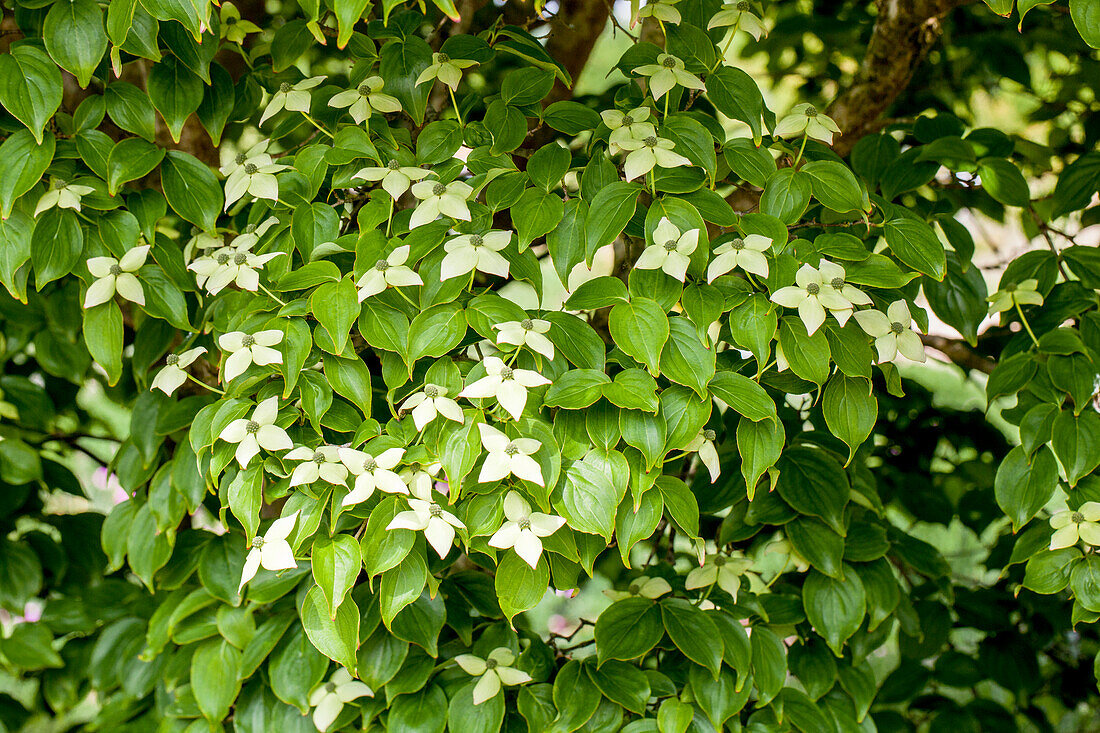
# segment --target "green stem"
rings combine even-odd
[[[269,290],[261,283],[257,283],[260,290],[261,290],[267,295],[274,300],[281,306],[285,307],[287,303],[278,297]]]
[[[399,288],[394,287],[394,290],[412,306],[415,310],[420,310],[420,306],[415,303]]]
[[[460,126],[465,126],[454,94],[454,90],[449,85],[445,85],[448,89],[449,94]]]
[[[304,117],[310,122],[321,132],[326,135],[331,139],[334,139],[334,135],[326,129],[311,116],[307,113],[302,113]]]
[[[710,71],[711,74],[724,62],[726,54],[739,28],[740,22],[740,16],[730,32],[726,42],[721,51],[714,67]]]
[[[195,377],[189,373],[185,372],[185,376],[192,381],[200,385],[213,392],[223,395],[225,394],[224,390],[211,386],[199,380]]]
[[[389,206],[387,218],[386,237],[389,238],[394,210],[394,200],[391,196],[389,199]]]
[[[1024,314],[1018,301],[1014,297],[1013,300],[1014,305],[1019,315],[1022,324],[1037,348],[1040,346],[1037,338]]]
[[[800,149],[796,158],[791,167],[796,168],[802,157],[808,140],[808,135],[804,134]]]

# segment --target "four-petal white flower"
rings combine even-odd
[[[150,249],[150,245],[140,245],[129,250],[119,259],[107,256],[89,258],[87,262],[89,273],[96,279],[88,288],[83,305],[85,309],[93,307],[109,301],[113,298],[116,292],[125,299],[139,305],[145,305],[144,290],[135,274],[144,264]]]
[[[1050,545],[1051,550],[1061,549],[1073,546],[1079,541],[1091,546],[1100,546],[1100,502],[1091,501],[1083,503],[1077,510],[1066,510],[1055,513],[1049,520],[1051,527],[1055,530],[1052,535]]]
[[[446,280],[464,275],[476,269],[481,272],[507,278],[509,273],[509,263],[500,253],[511,241],[512,231],[488,231],[483,234],[461,235],[453,238],[444,243],[445,256],[441,264],[440,280]]]
[[[519,321],[510,321],[492,325],[493,328],[498,330],[497,339],[497,344],[509,344],[517,346],[526,346],[549,359],[553,360],[555,352],[554,346],[545,335],[551,327],[551,323],[545,320],[525,318]]]
[[[832,144],[833,135],[841,132],[835,121],[820,112],[812,104],[803,103],[795,106],[790,113],[781,119],[776,125],[773,131],[773,136],[780,138],[797,137],[803,135],[821,141],[828,145]]]
[[[752,561],[743,557],[728,557],[724,555],[716,555],[710,557],[698,568],[693,569],[688,575],[685,582],[685,589],[692,590],[710,586],[717,583],[721,589],[730,594],[736,602],[741,585],[741,578],[753,565]]]
[[[631,581],[626,590],[620,591],[608,589],[603,591],[605,595],[613,601],[621,600],[638,597],[654,600],[667,593],[671,592],[672,588],[668,582],[662,578],[656,577],[652,578],[645,576],[641,576]]]
[[[404,449],[398,448],[387,449],[376,456],[356,449],[348,448],[339,448],[339,459],[350,473],[356,476],[353,488],[343,499],[342,506],[351,506],[365,501],[372,496],[376,489],[387,493],[408,494],[409,490],[404,481],[393,470],[399,463],[404,454]]]
[[[818,269],[807,263],[798,270],[795,277],[797,285],[780,288],[771,297],[772,301],[782,306],[796,308],[809,334],[815,333],[825,320],[827,308],[833,311],[850,311],[852,304],[841,295],[839,291],[827,285],[824,277]]]
[[[63,179],[52,179],[50,186],[38,201],[34,213],[36,218],[42,213],[53,207],[64,208],[80,211],[80,198],[95,191],[92,187],[70,183]]]
[[[466,529],[465,525],[453,514],[434,501],[431,491],[421,492],[414,490],[414,497],[409,499],[410,510],[398,513],[387,526],[386,530],[405,529],[424,532],[425,538],[441,558],[449,553],[455,537],[456,529]]]
[[[498,647],[489,653],[486,659],[470,654],[462,654],[455,657],[455,662],[469,675],[480,678],[474,688],[472,696],[474,705],[478,705],[494,697],[500,693],[502,685],[514,686],[526,683],[532,679],[528,673],[515,669],[511,665],[515,663],[515,656],[511,650],[505,647]]]
[[[462,409],[455,400],[447,397],[447,390],[440,386],[432,384],[425,384],[423,390],[409,396],[402,404],[400,410],[411,412],[416,430],[421,431],[439,415],[449,420],[462,424],[464,420]]]
[[[483,364],[487,375],[467,386],[458,395],[467,399],[495,397],[503,409],[515,420],[519,419],[526,404],[527,389],[550,384],[551,380],[532,370],[519,369],[506,365],[499,357],[491,356],[484,359]]]
[[[349,108],[349,112],[357,124],[363,124],[371,115],[374,110],[383,113],[393,113],[401,111],[401,104],[395,97],[381,92],[384,85],[383,79],[377,75],[366,78],[357,88],[338,93],[329,100],[329,106],[336,108]]]
[[[293,443],[285,430],[274,423],[278,416],[279,397],[273,396],[258,404],[250,418],[242,418],[231,421],[218,436],[224,441],[238,444],[235,457],[242,468],[246,467],[262,448],[269,451],[287,450],[293,448]]]
[[[263,366],[283,363],[283,356],[281,352],[272,348],[283,341],[284,332],[275,328],[250,334],[240,331],[229,332],[219,337],[218,342],[220,348],[229,354],[225,361],[222,376],[223,382],[228,383],[241,374],[252,364]]]
[[[723,243],[714,249],[714,258],[710,263],[707,270],[707,282],[711,283],[717,278],[737,268],[765,278],[769,275],[769,263],[764,254],[772,247],[773,240],[762,235],[751,234]]]
[[[381,181],[381,186],[391,197],[395,201],[401,197],[410,187],[413,181],[418,181],[429,175],[431,171],[427,169],[410,166],[402,166],[397,160],[390,160],[386,166],[376,167],[367,167],[358,171],[352,178],[375,182]]]
[[[252,539],[251,548],[246,557],[238,590],[238,594],[255,575],[260,567],[272,571],[292,569],[297,568],[292,549],[287,541],[298,517],[298,511],[288,516],[275,520],[263,536],[258,535]]]
[[[184,370],[189,366],[200,356],[208,352],[205,347],[198,347],[186,351],[180,354],[168,354],[165,359],[165,365],[153,379],[151,388],[160,390],[169,396],[187,380],[187,374]]]
[[[455,181],[445,184],[439,181],[429,181],[414,183],[411,188],[413,195],[420,200],[410,219],[409,228],[413,229],[433,221],[441,214],[456,220],[471,221],[471,215],[466,201],[473,193],[473,187],[462,181]]]
[[[686,88],[700,90],[705,89],[705,85],[699,78],[687,71],[684,62],[677,57],[663,52],[657,56],[656,63],[644,65],[633,69],[633,73],[648,77],[650,90],[654,100],[658,100],[678,84]]]
[[[517,492],[509,491],[504,500],[503,507],[506,520],[488,541],[489,546],[500,549],[513,548],[519,556],[532,568],[536,568],[543,550],[541,538],[552,535],[565,524],[565,518],[532,511],[530,504]]]
[[[673,151],[675,144],[670,140],[653,135],[640,139],[622,139],[617,144],[623,150],[629,151],[624,162],[624,178],[628,181],[647,174],[656,166],[664,168],[671,168],[691,165],[691,161],[685,157]]]
[[[417,86],[426,82],[437,79],[453,91],[460,85],[462,74],[462,70],[478,64],[476,61],[465,59],[452,59],[447,53],[432,53],[432,62],[418,77],[416,81]]]
[[[373,697],[374,693],[366,684],[353,678],[346,668],[340,667],[332,675],[327,682],[319,685],[311,691],[308,701],[310,706],[314,708],[312,719],[318,731],[326,731],[341,713],[345,704],[364,696]]]
[[[911,329],[912,319],[906,300],[898,300],[889,305],[885,314],[876,310],[857,311],[854,316],[857,322],[866,333],[874,338],[880,363],[894,360],[899,352],[908,359],[919,362],[925,362],[926,356],[921,338]]]
[[[341,463],[338,446],[322,445],[315,448],[302,446],[292,449],[284,458],[301,462],[293,470],[290,483],[291,487],[311,484],[321,479],[332,485],[343,485],[348,475],[348,469]]]
[[[410,245],[402,245],[395,248],[386,258],[378,260],[376,264],[365,272],[356,284],[359,303],[367,298],[382,292],[388,287],[397,287],[417,285],[424,285],[422,278],[414,271],[405,265],[410,253]]]
[[[285,82],[281,83],[276,93],[272,96],[259,122],[260,126],[272,116],[283,110],[296,111],[308,114],[310,110],[311,100],[310,90],[328,79],[324,76],[314,76],[292,84]]]
[[[653,243],[644,250],[634,266],[639,269],[660,269],[670,276],[682,282],[686,280],[686,272],[690,262],[690,256],[698,246],[700,229],[691,229],[682,234],[676,226],[671,223],[667,217],[662,217],[652,235]]]
[[[721,467],[719,457],[714,442],[717,433],[711,429],[702,429],[694,439],[686,446],[685,450],[691,452],[697,452],[700,460],[707,468],[711,478],[711,483],[715,482],[719,476]]]
[[[544,482],[540,466],[531,456],[542,446],[541,442],[530,438],[511,439],[503,432],[485,423],[479,423],[478,427],[481,435],[482,445],[488,452],[478,478],[479,483],[488,483],[502,480],[509,475],[544,486]]]

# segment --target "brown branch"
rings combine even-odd
[[[942,353],[953,363],[965,369],[971,369],[980,371],[986,374],[991,374],[997,363],[992,359],[979,353],[972,347],[964,341],[931,334],[920,334],[922,343],[926,346]]]
[[[551,31],[546,44],[548,55],[562,63],[575,84],[586,64],[598,39],[606,26],[610,12],[610,5],[603,0],[561,0],[559,11],[550,23]],[[558,80],[545,103],[568,99],[573,95],[572,89],[566,87]]]

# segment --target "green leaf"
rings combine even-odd
[[[104,92],[107,113],[113,122],[122,129],[135,134],[151,142],[155,141],[155,110],[149,97],[134,85],[127,82],[117,81],[108,85]]]
[[[800,318],[792,317],[784,317],[780,324],[779,343],[792,371],[798,376],[819,385],[824,383],[829,376],[831,351],[825,329],[818,329],[814,334],[809,335],[804,324]]]
[[[13,46],[6,54],[0,55],[0,102],[7,111],[26,126],[38,144],[42,146],[44,126],[60,107],[63,91],[61,74],[51,58],[35,45],[24,43]],[[4,157],[6,166],[16,163],[19,159]],[[6,207],[4,217],[10,213],[10,207]]]
[[[598,371],[591,369],[573,369],[566,372],[553,383],[546,392],[544,403],[551,407],[562,407],[568,409],[582,409],[590,406],[602,396],[603,385],[611,383],[611,379],[602,371]]]
[[[780,219],[785,224],[789,225],[798,221],[807,208],[812,192],[812,180],[809,175],[791,168],[784,168],[771,176],[760,199],[760,211]]]
[[[359,544],[348,534],[338,534],[330,539],[322,538],[314,542],[311,555],[311,563],[313,578],[322,591],[327,604],[330,618],[334,619],[346,595],[354,585],[362,566],[362,560]]]
[[[806,517],[800,517],[785,525],[785,530],[793,548],[800,555],[815,569],[830,577],[840,579],[842,575],[842,559],[845,547],[844,539],[818,519]]]
[[[669,334],[660,355],[660,368],[665,377],[674,382],[690,387],[701,397],[707,396],[707,386],[715,372],[715,351],[700,342],[694,327],[685,317],[675,317],[668,320]],[[640,299],[635,299],[631,305],[637,304]]]
[[[123,184],[142,177],[154,170],[164,157],[166,151],[140,138],[128,138],[116,144],[109,155],[107,163],[108,177],[108,193],[114,197],[121,189]]]
[[[53,207],[37,218],[31,238],[31,260],[34,268],[36,288],[40,291],[46,284],[72,273],[80,260],[84,245],[84,237],[77,214],[73,210]]]
[[[520,251],[524,250],[536,239],[554,230],[560,224],[564,210],[564,204],[559,196],[532,188],[526,190],[512,207],[511,212],[516,228]]]
[[[596,644],[597,657],[601,666],[608,660],[632,660],[645,655],[665,637],[661,608],[651,600],[639,597],[625,599],[614,603],[598,615],[594,631]]]
[[[1024,526],[1052,498],[1058,482],[1058,469],[1052,452],[1045,445],[1029,458],[1022,447],[1017,446],[1010,451],[997,470],[994,486],[996,502],[1012,521],[1014,533]]]
[[[766,420],[777,420],[776,406],[765,390],[756,382],[736,372],[722,371],[714,376],[708,386],[710,392],[749,420],[755,422]]]
[[[318,650],[344,667],[355,676],[357,668],[356,653],[359,643],[360,612],[352,598],[348,597],[340,604],[334,615],[330,616],[324,591],[318,586],[313,586],[305,596],[300,612],[302,624],[310,641]]]
[[[803,446],[792,446],[783,453],[776,466],[780,469],[780,477],[776,488],[781,498],[799,513],[821,518],[829,527],[842,536],[847,534],[844,519],[844,508],[848,501],[850,490],[849,480],[840,463],[822,450]]]
[[[801,170],[810,177],[813,196],[827,208],[840,213],[859,211],[869,207],[865,202],[865,195],[854,175],[848,167],[836,161],[822,160],[806,164]]]
[[[1070,0],[1069,4],[1071,16],[1075,25],[1085,42],[1093,48],[1100,49],[1100,6],[1088,0]]]
[[[687,158],[695,165],[703,169],[707,174],[708,178],[713,180],[717,173],[717,163],[714,138],[700,122],[685,114],[675,114],[666,118],[661,128],[661,135],[675,143],[675,151]]]
[[[737,445],[741,458],[741,470],[746,482],[748,500],[753,500],[760,479],[776,462],[780,457],[785,439],[783,424],[778,420],[766,420],[755,423],[749,420],[740,420],[737,425],[736,436]]]
[[[461,688],[451,697],[448,708],[448,726],[450,730],[472,733],[497,733],[501,728],[505,712],[505,694],[499,694],[477,705],[473,701],[473,690],[478,682],[474,681]]]
[[[548,193],[559,184],[570,166],[572,157],[568,149],[559,144],[550,144],[542,147],[532,154],[528,161],[526,172],[533,183]]]
[[[40,144],[36,143],[31,131],[27,130],[19,130],[7,138],[0,146],[0,159],[5,167],[5,175],[0,178],[0,215],[5,220],[11,217],[16,200],[29,191],[40,181],[45,171],[52,161],[55,149],[55,137],[51,134],[45,134]],[[5,73],[0,66],[0,85]],[[9,56],[0,56],[0,64],[4,58]]]
[[[600,535],[609,541],[614,530],[617,509],[622,497],[613,484],[609,475],[585,461],[577,461],[567,469],[562,494],[562,511],[571,527],[581,532]]]
[[[198,109],[203,99],[203,81],[174,56],[168,56],[161,62],[152,66],[147,83],[148,95],[154,107],[161,115],[167,125],[173,141],[179,143],[183,127],[188,117]]]
[[[758,85],[746,72],[731,66],[723,65],[718,71],[707,77],[706,94],[717,110],[731,119],[744,121],[751,130],[754,143],[759,146],[762,135],[762,116],[764,108],[764,101]]]
[[[541,601],[547,590],[550,578],[547,558],[541,558],[533,570],[516,552],[507,552],[498,566],[495,576],[495,587],[500,607],[509,622],[518,614],[531,609]]]
[[[213,63],[210,67],[210,83],[204,90],[203,100],[196,112],[199,122],[207,132],[215,146],[220,145],[222,133],[233,111],[236,100],[236,95],[232,77],[219,63]]]
[[[360,308],[355,287],[350,279],[343,279],[337,283],[327,282],[319,286],[310,297],[310,309],[335,344],[337,354],[343,353],[351,329],[360,313]]]
[[[762,294],[754,294],[729,312],[729,328],[735,344],[752,352],[757,361],[759,373],[763,371],[771,351],[771,343],[774,338],[778,322],[775,306]]]
[[[984,158],[979,162],[978,171],[982,187],[993,199],[1007,206],[1027,207],[1030,203],[1030,191],[1026,180],[1018,168],[1008,160],[1001,158]]]
[[[450,303],[436,305],[418,314],[410,324],[409,331],[408,362],[411,368],[413,362],[422,357],[441,357],[459,344],[467,330],[467,320],[461,307],[456,304]]]
[[[87,87],[95,70],[107,49],[107,38],[102,10],[94,0],[71,0],[71,2],[59,2],[52,5],[43,25],[42,31],[47,51],[57,64],[75,76],[81,89]]]
[[[590,663],[590,657],[585,666],[585,670],[595,686],[610,700],[639,715],[643,714],[651,694],[650,683],[645,674],[635,666],[619,661],[601,662],[599,666]]]
[[[399,561],[399,565],[383,573],[379,593],[382,619],[388,626],[400,610],[420,597],[426,583],[428,571],[421,548],[407,554],[403,562]],[[371,561],[364,555],[365,565],[370,569]]]
[[[717,628],[707,615],[684,599],[678,598],[667,598],[660,601],[661,614],[665,630],[674,644],[687,658],[709,670],[712,677],[717,678],[722,661],[722,646]]]
[[[773,699],[784,686],[788,670],[786,647],[776,633],[767,627],[757,625],[753,627],[750,639],[753,677],[757,689],[758,705],[765,705]]]
[[[554,728],[566,731],[573,731],[578,729],[592,717],[601,701],[601,694],[584,670],[580,662],[571,659],[558,671],[553,684],[553,702],[558,711],[558,715]]]
[[[664,310],[653,299],[639,297],[633,299],[628,303],[620,303],[612,308],[609,317],[609,330],[616,344],[626,353],[642,362],[655,377],[660,374],[658,365],[664,344],[668,340],[670,332],[669,320]]]
[[[540,101],[548,94],[554,83],[554,75],[550,72],[541,69],[528,67],[515,70],[508,73],[501,84],[501,99],[506,104],[518,107],[533,104]]]
[[[923,291],[933,312],[946,323],[955,328],[972,345],[976,345],[978,327],[988,314],[987,287],[980,269],[972,266],[963,271],[959,260],[955,253],[948,253],[946,261],[946,275],[941,283],[929,278],[922,278]]]
[[[892,252],[905,264],[917,271],[937,281],[943,280],[946,273],[946,258],[944,246],[930,226],[921,221],[905,218],[887,222],[885,226],[885,237]]]
[[[588,323],[575,315],[562,312],[546,313],[545,318],[551,325],[546,335],[563,356],[579,368],[602,371],[605,366],[605,343]]]
[[[858,630],[867,610],[866,593],[858,574],[849,570],[841,581],[815,571],[810,572],[803,587],[803,602],[807,617],[837,657],[842,657],[844,642]]]
[[[179,216],[206,231],[213,231],[224,204],[224,194],[215,175],[211,169],[189,154],[178,151],[168,151],[161,165],[161,174],[163,190],[168,203]]]
[[[595,196],[591,203],[591,210],[599,212],[600,216],[588,216],[586,223],[586,240],[585,259],[590,264],[596,251],[602,247],[612,243],[622,232],[634,214],[641,189],[635,184],[618,181],[604,186]]]
[[[0,640],[0,652],[10,664],[21,670],[36,671],[48,668],[63,668],[65,664],[61,657],[53,648],[53,637],[48,628],[40,623],[18,623],[12,630],[10,636]]]
[[[877,400],[873,394],[870,380],[860,377],[850,377],[837,373],[826,386],[822,403],[824,417],[829,429],[849,447],[848,464],[854,458],[856,450],[869,436],[875,424],[878,414]]]
[[[418,125],[422,124],[432,83],[416,84],[417,77],[432,63],[432,49],[420,36],[410,35],[403,40],[390,42],[383,47],[380,53],[379,75],[386,80],[385,89],[401,102],[403,110],[413,117]],[[365,4],[366,0],[341,0],[348,5],[361,3]]]
[[[751,690],[748,686],[737,692],[734,676],[724,669],[716,679],[707,675],[703,669],[693,666],[689,671],[691,691],[696,703],[701,707],[716,730],[724,730],[724,723],[742,709],[748,700]]]
[[[204,717],[211,722],[219,723],[225,719],[240,690],[241,682],[239,675],[241,660],[241,652],[224,640],[208,640],[198,647],[191,660],[190,673],[191,687],[196,702]]]
[[[325,353],[323,357],[323,364],[324,372],[335,392],[351,401],[363,414],[368,419],[371,415],[372,390],[370,370],[366,363],[358,358],[347,358]]]

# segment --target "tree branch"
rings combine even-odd
[[[964,341],[931,334],[920,334],[922,343],[926,346],[942,353],[953,363],[965,369],[971,369],[980,371],[986,374],[990,374],[996,366],[996,361],[978,352]]]
[[[603,0],[561,0],[560,9],[550,24],[551,30],[546,46],[548,54],[562,63],[575,83],[585,66],[598,39],[607,25],[611,5]],[[546,103],[568,99],[572,96],[572,90],[557,81]]]

